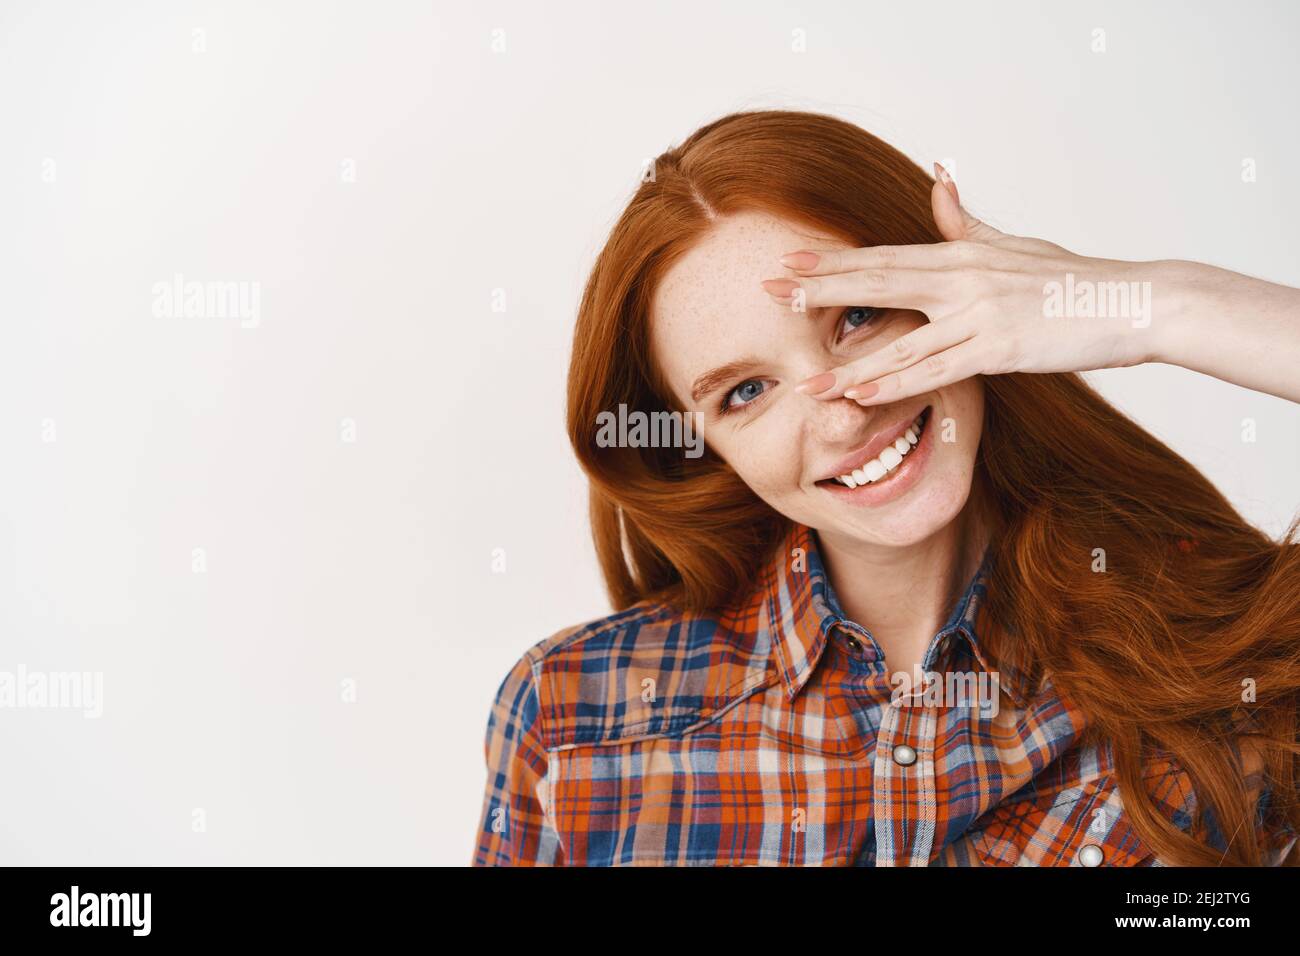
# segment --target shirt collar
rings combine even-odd
[[[837,629],[856,635],[865,647],[868,661],[884,655],[868,630],[844,616],[824,568],[815,530],[795,522],[785,535],[768,568],[759,591],[763,606],[757,610],[760,627],[770,639],[771,658],[792,701],[812,675],[831,635]],[[939,661],[954,640],[965,640],[981,669],[997,673],[999,685],[1018,707],[1026,705],[1034,689],[1028,672],[1004,657],[996,667],[987,649],[994,622],[987,610],[987,593],[991,572],[991,551],[987,549],[979,566],[944,626],[931,643],[921,669],[940,670]]]

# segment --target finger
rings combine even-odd
[[[881,245],[847,249],[804,250],[781,257],[782,264],[803,276],[817,276],[848,272],[901,268],[916,269],[939,269],[960,267],[968,264],[958,247],[945,242],[909,245]],[[798,263],[811,262],[812,258],[818,261],[802,269]],[[810,255],[811,259],[796,258]]]
[[[906,369],[888,374],[870,383],[854,388],[859,394],[855,401],[862,406],[885,404],[920,395],[981,373],[985,370],[984,349],[976,336],[955,346],[933,354]]]
[[[908,269],[858,271],[819,276],[764,280],[761,284],[777,301],[790,305],[797,311],[808,311],[815,307],[851,305],[912,309],[940,303],[953,280],[943,278],[950,273]]]
[[[872,353],[812,377],[796,386],[797,390],[821,400],[856,396],[844,394],[860,385],[874,381],[889,373],[900,371],[967,340],[975,333],[962,323],[951,320],[939,323],[931,322],[896,339]]]
[[[931,201],[933,218],[940,233],[945,240],[953,241],[967,238],[966,226],[960,205],[941,181],[936,181],[932,188]]]
[[[936,179],[932,192],[932,215],[941,234],[950,241],[964,238],[977,241],[992,241],[1007,238],[1005,234],[972,216],[962,207],[956,185],[943,166],[936,162],[934,166]]]
[[[953,243],[958,239],[987,243],[986,250],[997,249],[1040,255],[1069,254],[1067,250],[1048,241],[1037,238],[1018,236],[1004,233],[973,217],[956,203],[941,182],[936,182],[932,189],[932,214],[941,233],[949,241],[929,248],[951,249],[954,266],[960,268],[959,250]]]

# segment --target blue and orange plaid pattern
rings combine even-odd
[[[946,696],[933,706],[900,705],[882,653],[869,632],[843,616],[819,557],[815,532],[795,524],[749,599],[716,615],[688,615],[650,601],[556,634],[529,648],[500,685],[488,721],[485,748],[488,777],[473,865],[1164,866],[1139,840],[1125,815],[1108,747],[1085,740],[1086,719],[1053,689],[1051,679],[989,659],[979,637],[992,625],[985,610],[987,557],[923,658],[922,671],[965,676],[968,688],[994,688],[958,703]],[[1169,762],[1150,766],[1151,796],[1178,826],[1188,828],[1196,799],[1185,774]],[[1288,830],[1271,841],[1278,862],[1289,852],[1296,835]]]

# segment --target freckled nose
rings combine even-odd
[[[866,408],[849,399],[836,399],[821,401],[807,397],[805,411],[807,427],[814,438],[828,445],[837,445],[861,440],[864,430],[864,425],[874,414],[874,408]]]

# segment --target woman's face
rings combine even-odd
[[[877,350],[928,321],[921,312],[838,306],[798,313],[770,298],[759,283],[765,278],[796,276],[777,261],[780,255],[802,248],[852,248],[844,242],[797,231],[790,223],[759,213],[744,213],[722,219],[708,237],[672,266],[657,289],[652,303],[652,345],[659,367],[683,408],[702,413],[704,440],[756,494],[778,512],[819,532],[879,545],[901,547],[923,541],[954,519],[968,499],[983,417],[983,383],[976,377],[895,403],[864,407],[848,399],[819,401],[793,390],[800,381],[851,359]],[[924,414],[919,432],[913,422]]]

